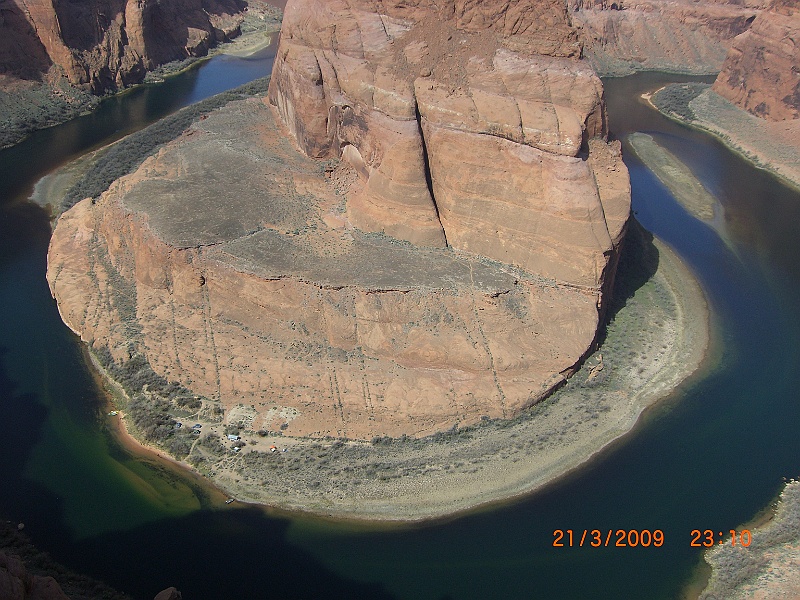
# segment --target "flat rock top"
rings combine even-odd
[[[359,184],[342,166],[309,159],[296,150],[276,126],[270,109],[257,99],[232,103],[192,126],[183,136],[146,161],[138,171],[122,181],[124,207],[146,219],[152,232],[167,244],[178,249],[207,247],[207,257],[228,264],[235,269],[267,279],[294,277],[323,286],[336,287],[355,286],[366,289],[407,290],[414,288],[454,289],[468,286],[489,294],[510,289],[518,278],[510,269],[501,269],[497,264],[446,249],[419,248],[381,234],[365,234],[349,226],[345,216],[345,187]],[[234,127],[234,123],[250,123],[248,128]]]

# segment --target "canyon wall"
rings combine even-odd
[[[594,342],[611,285],[630,210],[630,185],[618,142],[609,143],[601,82],[580,57],[578,37],[561,2],[390,2],[299,0],[288,3],[268,98],[237,101],[201,120],[94,201],[86,199],[60,217],[48,256],[48,280],[65,322],[96,350],[107,348],[118,363],[142,353],[158,375],[180,383],[203,399],[196,418],[222,413],[226,423],[302,436],[369,439],[376,435],[424,435],[489,418],[509,418],[546,396],[572,373]]]
[[[241,0],[172,0],[168,2],[152,0],[0,0],[0,75],[27,80],[43,80],[54,66],[74,85],[95,93],[116,90],[141,81],[147,71],[166,62],[205,54],[210,46],[237,33],[245,3]]]
[[[759,11],[767,4],[766,0],[673,1],[659,0],[632,1],[586,0],[571,0],[572,20],[579,30],[586,57],[601,75],[622,75],[641,70],[656,70],[696,74],[719,73],[733,38],[747,29]]]
[[[385,2],[379,15],[370,2],[334,2],[308,1],[288,4],[268,99],[303,152],[314,157],[341,157],[359,173],[365,188],[348,202],[348,216],[354,226],[427,246],[449,246],[511,264],[552,280],[597,290],[606,279],[604,272],[627,218],[627,188],[598,191],[587,141],[607,133],[601,83],[590,67],[578,59],[581,48],[562,2],[449,2],[432,9],[425,3]],[[611,151],[597,145],[597,155]]]
[[[7,600],[69,600],[53,577],[49,576],[39,576],[30,574],[22,561],[14,556],[10,556],[0,550],[0,598]]]
[[[757,116],[773,121],[780,121],[800,118],[800,3],[796,0],[777,0],[766,10],[761,12],[747,31],[736,37],[713,87],[714,91]]]

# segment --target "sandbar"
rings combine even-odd
[[[663,147],[650,135],[643,133],[637,132],[629,135],[628,140],[631,146],[637,155],[642,161],[672,193],[678,202],[695,218],[705,221],[713,220],[718,203],[715,197],[711,195],[685,164]]]

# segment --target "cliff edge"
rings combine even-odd
[[[607,143],[602,84],[580,57],[580,44],[561,2],[386,2],[315,0],[289,1],[268,98],[237,101],[201,120],[94,201],[87,198],[59,218],[48,257],[48,280],[65,322],[96,350],[106,350],[118,365],[142,355],[158,375],[195,393],[193,418],[298,436],[356,438],[428,434],[490,418],[510,418],[547,395],[573,372],[596,338],[630,211],[629,179],[617,143]]]

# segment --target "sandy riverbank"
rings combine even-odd
[[[255,433],[243,432],[240,452],[227,448],[217,456],[202,452],[186,459],[217,485],[238,500],[337,518],[388,521],[415,521],[438,518],[504,501],[540,488],[583,464],[634,427],[644,410],[668,396],[703,363],[709,343],[709,316],[704,297],[693,275],[670,249],[658,242],[650,243],[640,231],[630,242],[635,272],[625,276],[638,281],[622,291],[626,305],[615,315],[603,345],[565,387],[515,420],[486,422],[480,425],[419,440],[327,441],[275,437],[259,438]],[[657,263],[657,271],[643,284],[643,274]],[[267,451],[274,444],[278,451]]]
[[[146,462],[154,462],[166,467],[171,475],[190,484],[182,501],[188,509],[196,508],[201,504],[205,506],[224,506],[227,494],[201,475],[188,463],[178,460],[162,449],[144,440],[141,435],[135,434],[125,412],[117,407],[127,404],[130,400],[123,387],[116,382],[92,353],[86,349],[85,354],[91,364],[98,387],[106,391],[109,412],[106,427],[120,446],[137,459]]]
[[[655,108],[668,117],[712,134],[723,142],[727,147],[740,154],[759,167],[772,173],[794,188],[800,189],[800,119],[772,122],[757,117],[734,105],[711,90],[708,84],[671,84],[644,98]],[[684,95],[685,102],[679,102],[680,94],[669,94],[681,88],[697,92]]]

